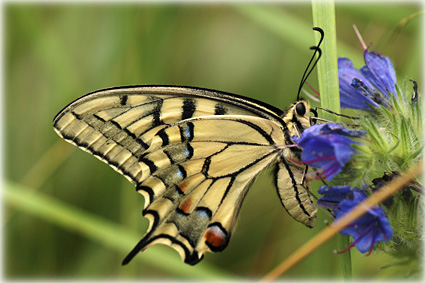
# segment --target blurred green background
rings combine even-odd
[[[262,174],[252,187],[243,205],[236,230],[226,250],[217,254],[207,254],[202,262],[194,267],[185,265],[173,248],[156,246],[137,256],[128,266],[122,267],[120,262],[146,231],[148,223],[142,216],[143,198],[126,179],[95,158],[60,139],[52,129],[52,118],[66,105],[86,93],[106,87],[136,84],[171,84],[200,86],[239,94],[258,99],[283,109],[296,99],[296,93],[302,74],[311,55],[310,46],[315,44],[312,28],[311,7],[307,1],[300,4],[289,3],[251,4],[161,4],[135,3],[123,5],[113,4],[48,4],[8,3],[4,5],[4,158],[4,277],[11,279],[208,279],[212,280],[227,279],[260,278],[323,228],[327,214],[320,211],[317,227],[309,229],[291,219],[283,209],[274,189],[270,170]],[[357,67],[362,67],[362,48],[352,28],[355,23],[366,41],[392,59],[399,79],[412,78],[417,80],[421,91],[422,42],[420,4],[411,3],[363,4],[336,4],[336,19],[339,56],[350,56]],[[332,239],[285,275],[285,279],[341,279],[339,257],[332,252],[338,247]],[[392,263],[392,259],[383,255],[364,256],[352,249],[354,279],[379,279],[403,276],[410,268],[378,270],[383,266]],[[314,73],[308,81],[318,89]]]

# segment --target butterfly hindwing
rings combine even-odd
[[[275,180],[278,194],[280,197],[283,205],[289,215],[299,222],[303,223],[310,228],[314,226],[316,222],[316,209],[312,204],[308,187],[303,181],[306,168],[293,163],[289,162],[282,157],[276,165]]]
[[[283,139],[283,132],[277,123],[258,117],[227,115],[188,119],[167,127],[158,132],[141,160],[156,166],[142,166],[146,171],[145,178],[138,185],[138,189],[146,198],[144,215],[151,220],[150,230],[136,247],[130,257],[139,251],[160,243],[172,246],[179,252],[186,263],[194,264],[198,262],[206,251],[221,251],[227,245],[244,197],[248,188],[258,174],[275,161],[280,150],[277,146]]]
[[[278,194],[284,207],[290,216],[309,227],[313,227],[316,222],[316,207],[312,205],[312,201],[309,193],[308,183],[304,182],[305,175],[307,172],[307,166],[296,161],[301,161],[301,150],[297,147],[293,148],[285,148],[281,157],[277,163],[275,173],[275,183]],[[309,116],[310,108],[307,101],[296,101],[284,114],[283,119],[290,136],[298,136],[306,129],[311,126]]]

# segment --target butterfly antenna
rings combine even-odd
[[[313,27],[313,30],[320,32],[321,36],[319,43],[315,46],[310,47],[310,50],[315,50],[305,70],[301,80],[297,95],[297,100],[299,100],[299,96],[302,88],[312,71],[315,67],[320,58],[322,53],[320,47],[321,44],[324,38],[324,32],[321,28],[317,27]],[[318,53],[318,56],[316,60],[316,57],[316,53]]]

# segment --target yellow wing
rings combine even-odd
[[[273,107],[254,100],[247,100],[235,95],[204,89],[183,87],[146,86],[112,88],[91,93],[75,101],[66,107],[55,117],[53,125],[55,130],[61,137],[95,156],[108,164],[128,178],[132,182],[139,182],[141,169],[137,162],[139,158],[150,145],[152,137],[161,129],[176,122],[190,118],[214,115],[247,115],[260,117],[278,122],[283,120],[277,115],[284,113],[276,108],[266,108]]]
[[[309,126],[309,105],[304,102],[297,102],[284,113],[278,109],[258,101],[231,94],[199,88],[152,86],[137,86],[102,90],[84,96],[63,109],[54,119],[54,128],[60,136],[107,163],[137,185],[137,189],[145,198],[144,214],[151,222],[147,233],[122,263],[127,263],[136,253],[156,244],[166,244],[177,250],[187,264],[197,264],[207,251],[221,251],[226,247],[233,229],[243,199],[249,186],[264,168],[276,162],[279,164],[276,183],[283,205],[291,216],[308,226],[314,226],[315,211],[302,180],[306,168],[284,159],[298,160],[301,152],[296,148],[281,148],[286,144],[292,144],[291,137]],[[297,114],[296,104],[303,104],[303,111]]]

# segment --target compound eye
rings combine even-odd
[[[302,116],[306,113],[306,109],[304,103],[298,103],[296,106],[296,111],[298,115]]]

